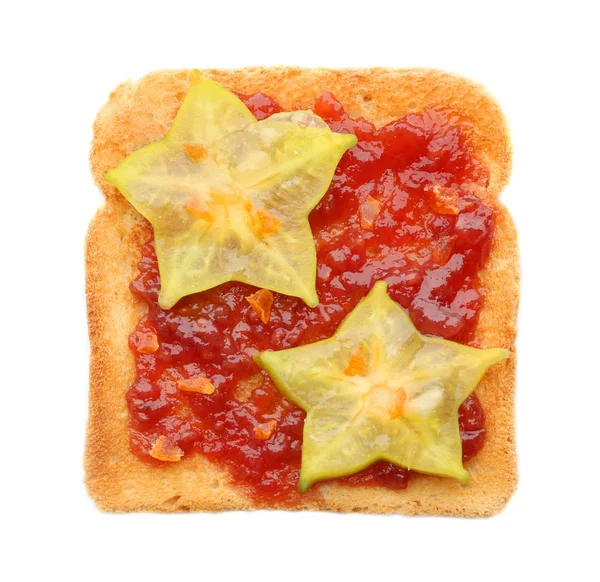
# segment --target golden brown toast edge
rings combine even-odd
[[[476,334],[481,347],[503,347],[511,351],[512,358],[491,368],[476,390],[486,413],[487,437],[483,450],[466,465],[472,478],[466,487],[450,479],[427,476],[415,478],[403,492],[379,487],[350,487],[331,482],[317,485],[300,508],[331,510],[432,515],[490,516],[502,509],[514,491],[517,482],[514,428],[515,346],[519,287],[518,238],[510,215],[497,198],[508,179],[512,159],[506,122],[498,106],[482,87],[461,77],[435,70],[399,69],[330,70],[279,67],[202,71],[229,89],[247,93],[261,91],[276,98],[283,107],[310,107],[317,94],[330,90],[352,115],[361,115],[380,126],[409,112],[431,107],[451,107],[471,122],[470,138],[478,157],[488,165],[492,173],[486,198],[496,209],[496,230],[491,255],[480,275],[486,295]],[[149,466],[130,453],[126,393],[135,376],[135,360],[128,347],[128,337],[144,309],[134,302],[128,286],[136,274],[142,244],[149,236],[147,225],[116,189],[103,180],[103,173],[139,147],[165,136],[188,88],[187,71],[162,71],[149,74],[137,83],[125,83],[117,88],[96,118],[91,155],[93,177],[107,200],[90,225],[86,242],[86,281],[89,330],[91,349],[89,411],[85,459],[85,481],[89,492],[101,509],[112,511],[166,511],[277,508],[276,504],[257,504],[219,468],[198,454],[163,467]]]

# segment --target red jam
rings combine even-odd
[[[289,348],[330,337],[342,321],[378,280],[386,280],[392,297],[409,312],[419,331],[465,343],[471,343],[482,301],[477,275],[488,254],[493,237],[494,213],[473,192],[488,181],[488,171],[472,157],[461,119],[452,111],[429,110],[394,121],[378,130],[363,118],[352,119],[330,93],[318,97],[313,108],[336,132],[354,132],[360,140],[341,160],[329,190],[310,216],[318,256],[317,291],[321,302],[313,310],[298,299],[275,293],[269,321],[264,324],[245,298],[258,289],[234,282],[183,299],[172,309],[164,312],[157,303],[160,280],[152,241],[143,247],[139,274],[130,286],[134,295],[148,305],[148,313],[130,336],[130,346],[136,357],[137,377],[128,394],[132,451],[148,463],[163,464],[149,456],[153,445],[160,435],[188,456],[197,451],[228,470],[234,480],[260,501],[276,500],[291,504],[300,499],[297,489],[305,413],[280,395],[269,376],[258,368],[252,357],[257,351]],[[481,450],[485,436],[485,416],[475,394],[461,405],[459,419],[465,460]],[[381,461],[359,473],[342,479],[346,484],[370,484],[404,489],[413,473]],[[241,97],[259,120],[281,110],[277,102],[261,93]],[[177,389],[177,381],[204,375],[215,388],[210,394]],[[262,428],[274,419],[278,423],[266,439]]]

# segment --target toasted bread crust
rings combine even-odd
[[[413,69],[317,70],[280,67],[202,71],[230,89],[247,93],[261,91],[277,98],[283,107],[310,107],[315,97],[325,90],[334,93],[350,114],[361,115],[380,126],[409,112],[435,106],[453,108],[471,123],[470,138],[478,157],[490,168],[490,182],[486,196],[496,210],[496,231],[490,257],[480,275],[487,296],[475,334],[481,347],[505,347],[514,357],[491,368],[476,390],[486,412],[487,438],[483,451],[466,464],[472,478],[466,487],[450,479],[427,476],[413,479],[406,490],[395,491],[380,487],[350,487],[335,483],[318,484],[298,508],[364,512],[433,515],[487,516],[500,512],[514,491],[517,482],[514,432],[515,335],[519,293],[518,241],[511,217],[497,198],[509,178],[511,159],[510,143],[503,115],[494,100],[480,86],[459,77],[438,71]],[[128,347],[128,336],[142,314],[142,307],[135,303],[128,286],[135,276],[143,242],[150,236],[142,217],[101,176],[137,148],[164,137],[188,88],[187,71],[154,72],[136,83],[125,83],[115,90],[95,121],[91,158],[93,177],[107,200],[90,225],[86,242],[88,320],[91,348],[89,414],[85,460],[86,486],[100,508],[109,511],[167,511],[277,508],[277,504],[258,503],[229,478],[228,473],[200,455],[192,455],[179,462],[158,467],[145,464],[130,452],[126,393],[135,376],[135,360]]]

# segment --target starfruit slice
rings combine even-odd
[[[257,354],[256,360],[272,377],[283,394],[306,411],[299,490],[304,492],[315,482],[358,472],[376,461],[385,460],[412,470],[454,478],[465,484],[470,477],[462,464],[462,449],[458,421],[458,407],[476,387],[488,367],[510,356],[505,349],[478,349],[441,339],[423,336],[417,331],[406,312],[388,296],[386,283],[380,281],[346,318],[331,339],[277,352],[268,351]]]
[[[301,298],[312,307],[318,303],[315,286],[316,272],[316,254],[308,216],[327,190],[341,155],[356,143],[355,135],[333,133],[321,119],[309,111],[277,114],[259,122],[234,94],[196,72],[191,75],[191,86],[169,132],[163,139],[133,152],[118,167],[105,173],[105,179],[119,189],[125,197],[153,226],[161,280],[159,303],[163,308],[169,309],[183,296],[202,291],[233,280]]]

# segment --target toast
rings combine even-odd
[[[379,127],[410,112],[430,107],[447,107],[457,111],[470,123],[469,139],[477,157],[491,170],[485,201],[496,211],[494,242],[480,279],[487,296],[475,331],[480,347],[500,347],[510,350],[513,357],[491,368],[476,389],[486,414],[486,446],[465,465],[472,478],[467,486],[447,478],[428,476],[411,481],[407,489],[397,491],[379,487],[346,486],[332,481],[314,486],[319,491],[296,508],[347,512],[398,513],[418,515],[490,516],[500,511],[514,492],[517,480],[514,434],[515,347],[519,286],[518,240],[511,217],[498,198],[510,175],[511,151],[507,126],[498,106],[482,87],[460,77],[434,70],[406,69],[327,70],[280,67],[233,70],[206,70],[201,72],[230,90],[245,93],[263,92],[276,98],[284,109],[310,106],[317,95],[329,90],[342,102],[350,115],[360,115]],[[160,71],[116,88],[94,123],[91,164],[94,180],[105,196],[105,204],[90,224],[86,242],[86,285],[91,351],[89,413],[85,459],[85,483],[98,508],[108,511],[209,511],[278,508],[278,504],[259,503],[233,482],[228,473],[197,453],[178,462],[159,467],[146,464],[130,451],[126,394],[135,377],[135,364],[127,339],[143,312],[129,291],[129,284],[136,275],[142,247],[151,234],[143,218],[102,175],[136,149],[162,138],[170,127],[189,86],[187,71]]]

